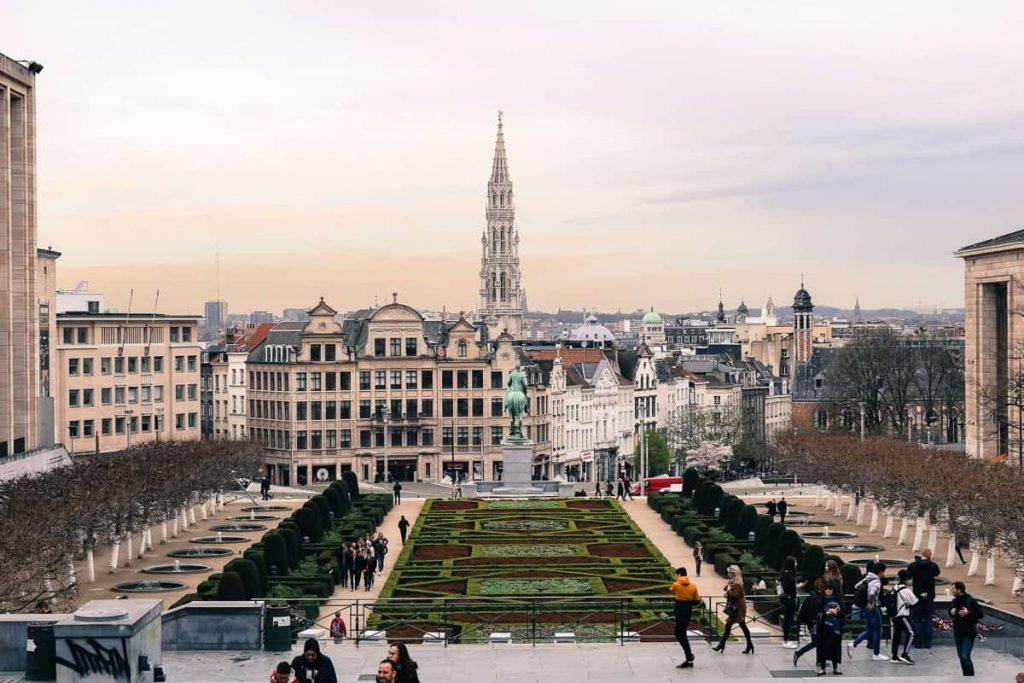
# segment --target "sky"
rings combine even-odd
[[[480,244],[498,110],[504,110],[506,144],[515,191],[523,280],[531,309],[588,308],[679,312],[713,308],[721,288],[726,304],[788,303],[802,276],[816,303],[837,306],[963,306],[962,263],[951,254],[956,248],[1023,227],[1024,89],[1020,87],[1024,4],[1018,2],[870,1],[627,2],[524,0],[514,3],[454,1],[410,2],[182,2],[5,0],[0,11],[0,53],[45,65],[37,80],[39,244],[62,252],[57,277],[62,288],[84,279],[113,306],[149,310],[159,288],[161,312],[197,312],[219,292],[232,312],[312,306],[322,296],[339,311],[359,308],[391,297],[424,309],[470,310],[478,304]]]

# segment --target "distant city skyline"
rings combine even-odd
[[[1024,92],[1014,86],[1024,49],[1017,33],[1024,7],[997,2],[967,16],[958,3],[790,3],[729,7],[695,3],[520,3],[513,14],[498,6],[459,3],[378,5],[310,3],[301,10],[265,2],[232,2],[163,8],[120,0],[97,3],[11,1],[0,29],[0,51],[45,65],[37,81],[39,244],[62,251],[57,274],[62,288],[87,279],[112,307],[126,309],[130,288],[145,302],[159,289],[161,310],[193,314],[219,294],[235,312],[313,305],[322,296],[340,310],[359,309],[398,292],[401,300],[419,308],[473,310],[478,304],[480,244],[496,112],[504,109],[510,173],[515,183],[523,283],[531,309],[650,307],[667,311],[706,310],[723,288],[726,306],[760,306],[769,295],[784,306],[803,277],[816,302],[870,308],[963,307],[963,265],[951,253],[963,245],[1019,228]]]

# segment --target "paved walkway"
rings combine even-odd
[[[743,655],[739,647],[729,648],[721,655],[713,653],[704,644],[695,644],[696,668],[684,671],[674,668],[682,659],[678,645],[638,643],[622,646],[611,644],[473,645],[411,645],[410,654],[418,662],[421,680],[450,683],[548,683],[555,681],[622,683],[633,681],[741,681],[748,683],[775,681],[779,678],[814,677],[813,662],[809,653],[796,668],[792,667],[792,650],[758,643],[755,655]],[[163,662],[170,681],[266,681],[273,666],[298,654],[297,647],[286,653],[242,652],[163,653]],[[959,669],[952,646],[941,646],[927,652],[914,653],[917,662],[914,666],[868,661],[861,653],[852,661],[843,661],[844,678],[828,680],[887,682],[896,683],[909,680],[934,681],[960,680]],[[333,660],[340,683],[374,680],[377,664],[387,653],[387,643],[356,646],[325,643],[322,650]],[[978,645],[973,652],[978,681],[1012,681],[1024,664],[1014,657]]]

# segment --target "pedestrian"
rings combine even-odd
[[[796,559],[791,556],[787,556],[784,561],[777,585],[777,591],[783,614],[782,619],[782,647],[789,649],[794,649],[798,647],[796,639],[790,639],[796,613],[797,595],[797,568]]]
[[[880,599],[881,583],[886,567],[882,562],[872,562],[869,566],[866,576],[855,586],[855,604],[860,608],[865,620],[865,628],[847,647],[848,656],[852,658],[856,647],[862,642],[866,640],[873,653],[872,659],[878,661],[889,660],[885,655],[880,654],[881,630],[881,609]]]
[[[393,664],[396,672],[395,679],[395,683],[419,683],[418,672],[418,665],[416,661],[412,660],[406,644],[401,642],[395,642],[390,644],[388,658]]]
[[[348,586],[348,579],[349,571],[346,565],[347,558],[348,544],[342,544],[339,553],[340,553],[339,560],[339,581],[340,587],[345,588]]]
[[[831,663],[834,675],[841,675],[841,639],[843,620],[841,603],[836,599],[833,586],[826,584],[824,588],[820,611],[817,618],[817,675],[821,676],[826,674],[826,664]]]
[[[684,651],[685,661],[676,667],[682,669],[694,667],[694,656],[688,638],[688,630],[694,606],[699,603],[700,597],[696,586],[692,584],[687,576],[687,569],[679,566],[676,570],[676,578],[669,591],[674,594],[675,637]]]
[[[910,565],[913,592],[918,599],[912,614],[913,623],[914,647],[918,649],[930,649],[932,644],[934,602],[936,594],[936,588],[935,579],[942,573],[939,567],[932,559],[932,549],[924,548],[921,552],[921,556]]]
[[[766,510],[768,515],[774,523],[774,519],[777,513],[777,506],[776,502],[773,497],[766,504]]]
[[[393,662],[389,659],[385,659],[378,663],[378,671],[375,679],[376,683],[396,683],[397,677],[396,679],[397,672]]]
[[[455,499],[461,499],[462,495],[462,483],[461,479],[456,482],[455,491]]]
[[[624,501],[625,499],[625,492],[624,481],[621,477],[617,481],[617,499]]]
[[[845,602],[843,581],[842,576],[837,563],[834,559],[827,559],[825,565],[823,575],[826,585],[831,585],[833,588],[833,597],[841,604],[844,620],[847,612]]]
[[[625,492],[631,502],[634,498],[632,491],[632,481],[627,477],[625,480]]]
[[[396,480],[393,487],[393,495],[394,505],[397,506],[401,504],[401,495],[402,487],[400,483]]]
[[[958,537],[955,541],[955,551],[962,564],[966,564],[967,562],[964,557],[962,551],[965,547],[969,549],[969,544],[964,542]]]
[[[611,480],[606,480],[605,493],[607,497],[612,497],[614,489],[613,490],[613,485]]]
[[[366,565],[366,557],[363,552],[359,552],[354,555],[353,571],[352,590],[356,591],[364,580],[364,576]]]
[[[330,632],[335,644],[340,644],[347,635],[347,628],[344,620],[341,616],[341,612],[336,610],[334,617],[330,623]]]
[[[366,552],[363,577],[364,579],[364,590],[369,591],[373,589],[375,571],[374,571],[376,562],[370,551]]]
[[[817,621],[818,615],[823,611],[824,591],[826,584],[824,578],[817,578],[814,584],[814,589],[804,600],[799,609],[798,618],[799,622],[807,627],[809,635],[809,642],[794,652],[793,659],[794,667],[798,666],[798,661],[801,656],[812,649],[816,650],[818,626]]]
[[[702,542],[697,541],[693,550],[693,554],[695,565],[695,571],[696,577],[701,577],[701,566],[704,559]]]
[[[291,665],[298,681],[316,683],[337,683],[337,679],[333,664],[329,657],[321,653],[319,643],[314,637],[306,640],[303,649],[303,654],[294,658]]]
[[[384,562],[385,556],[388,551],[387,547],[388,543],[382,532],[379,532],[373,543],[374,551],[377,567],[377,571],[379,575],[383,575]]]
[[[265,501],[270,500],[270,495],[271,483],[269,477],[264,476],[261,481],[260,487],[262,500]]]
[[[953,628],[956,650],[961,666],[963,676],[974,676],[974,668],[971,655],[977,635],[977,622],[985,616],[976,599],[967,593],[964,581],[955,581],[952,588],[953,599],[949,612],[953,621]]]
[[[785,519],[788,509],[788,504],[784,496],[782,496],[777,505],[777,510],[780,517],[780,523],[785,523]]]
[[[598,498],[602,498],[602,493],[601,482],[596,480],[595,485],[595,492],[594,497]]]
[[[401,541],[404,546],[406,540],[408,529],[410,525],[407,519],[402,515],[398,523],[398,527],[400,532]]]
[[[724,631],[718,645],[712,648],[715,652],[723,653],[726,642],[730,635],[733,625],[738,625],[745,637],[747,646],[743,654],[754,654],[754,649],[750,632],[745,622],[746,608],[746,601],[742,574],[740,568],[736,565],[731,565],[727,568],[728,580],[724,590],[726,601],[724,612],[727,618]]]
[[[897,585],[893,588],[894,612],[890,615],[892,626],[892,649],[890,661],[896,663],[915,664],[908,651],[912,642],[916,641],[914,628],[911,618],[914,613],[914,606],[919,602],[914,590],[907,584],[911,576],[910,571],[904,569],[897,572]],[[902,642],[902,655],[899,650]]]
[[[284,661],[280,661],[277,665],[271,675],[270,679],[271,683],[292,683],[292,669],[288,662]]]

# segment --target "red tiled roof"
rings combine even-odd
[[[606,358],[603,350],[594,348],[561,348],[560,353],[563,364],[567,366],[579,363],[598,363]],[[525,353],[529,359],[533,361],[553,361],[556,356],[556,349],[537,349],[535,350],[529,350]]]

